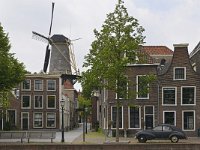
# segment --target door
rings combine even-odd
[[[8,120],[11,126],[11,129],[15,129],[16,127],[16,111],[14,110],[7,110],[7,122]]]
[[[22,113],[22,130],[28,130],[29,128],[29,113]]]
[[[153,115],[146,115],[145,118],[145,125],[146,129],[152,129],[153,127]]]
[[[145,106],[145,128],[148,129],[152,129],[154,125],[154,107],[152,106]]]

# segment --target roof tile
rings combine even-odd
[[[173,51],[167,47],[165,46],[142,46],[142,48],[141,49],[145,51],[147,54],[152,55],[173,55]]]

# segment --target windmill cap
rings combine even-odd
[[[58,42],[61,43],[59,42],[64,43],[69,42],[69,39],[63,35],[59,34],[54,34],[51,38],[52,41],[56,43]]]

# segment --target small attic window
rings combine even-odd
[[[186,68],[184,67],[175,67],[174,70],[174,80],[186,80]]]
[[[160,66],[164,66],[166,62],[166,60],[165,59],[161,59]]]

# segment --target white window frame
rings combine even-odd
[[[43,102],[44,100],[43,99],[43,95],[34,95],[34,109],[43,109],[43,104],[44,106]],[[36,101],[35,96],[41,96],[42,98],[42,107],[36,107],[35,104]]]
[[[21,108],[24,109],[30,109],[31,107],[31,95],[21,95]],[[29,107],[23,107],[23,98],[24,96],[28,96],[29,98]]]
[[[34,82],[34,91],[43,91],[43,80],[41,79],[35,79]],[[36,88],[35,84],[36,80],[41,80],[42,82],[42,89],[36,89]]]
[[[56,91],[56,80],[54,79],[48,79],[47,82],[47,91]],[[49,86],[48,85],[49,81],[54,81],[54,90],[49,90]]]
[[[174,114],[174,124],[176,127],[176,111],[172,110],[168,111],[163,111],[163,123],[165,123],[165,113],[169,112],[173,112]]]
[[[192,106],[196,105],[196,86],[181,86],[181,105],[184,106]],[[190,88],[193,87],[194,89],[194,104],[183,104],[183,88]]]
[[[173,80],[186,80],[186,67],[174,67],[173,70]],[[176,79],[175,76],[175,70],[180,68],[183,68],[184,70],[184,78],[182,79]]]
[[[139,86],[138,82],[138,78],[141,76],[147,76],[145,75],[137,75],[136,78],[136,90],[137,94],[136,95],[136,99],[149,99],[149,92],[147,93],[147,97],[138,97],[138,90],[139,90],[138,86]],[[147,87],[149,85],[148,83]]]
[[[46,128],[56,128],[56,113],[52,112],[47,112],[46,115]],[[54,114],[55,116],[55,125],[52,127],[48,127],[47,125],[48,117],[47,119],[48,114]]]
[[[33,115],[33,128],[43,128],[43,123],[44,125],[43,120],[43,112],[34,112]],[[35,114],[42,114],[42,126],[40,127],[36,127],[35,124]]]
[[[139,108],[139,128],[131,128],[130,125],[130,107],[132,106],[129,106],[128,109],[128,129],[141,129],[141,106],[134,106]]]
[[[195,130],[196,126],[195,128],[196,122],[196,117],[195,110],[183,110],[182,113],[182,130],[185,131],[195,131]],[[193,112],[194,116],[194,129],[190,130],[185,130],[184,127],[184,112]]]
[[[166,87],[162,87],[162,106],[177,106],[177,87]],[[170,88],[176,89],[175,90],[175,104],[164,104],[164,89],[167,88],[165,89]]]
[[[118,128],[121,129],[125,128],[123,127],[124,125],[124,119],[123,118],[124,114],[123,110],[123,106],[121,106],[122,108],[122,128]],[[111,106],[111,119],[113,122],[112,110],[113,112],[113,107],[118,107],[116,106]],[[112,127],[114,126],[111,126],[111,129],[117,129]],[[120,115],[120,114],[119,113],[119,115]]]
[[[23,114],[28,114],[28,129],[30,129],[30,124],[29,126],[30,121],[29,112],[21,112],[21,129],[23,129]]]
[[[126,97],[125,98],[119,97],[118,98],[121,99],[128,99],[128,92],[129,88],[128,85],[129,87],[128,80],[128,76],[124,76],[127,78],[127,87],[126,85],[127,89]],[[117,95],[118,96],[116,92],[115,100],[116,99],[117,99]],[[116,82],[116,89],[117,87],[117,80]]]
[[[29,79],[25,79],[21,84],[21,90],[24,91],[30,91],[31,89],[31,80]],[[23,86],[24,81],[26,81],[29,80],[30,84],[30,85],[29,89],[24,89]]]
[[[56,109],[56,95],[47,95],[46,104],[46,108],[49,109]],[[55,97],[54,102],[55,107],[49,107],[48,104],[49,99],[47,98],[50,96],[51,96]]]

